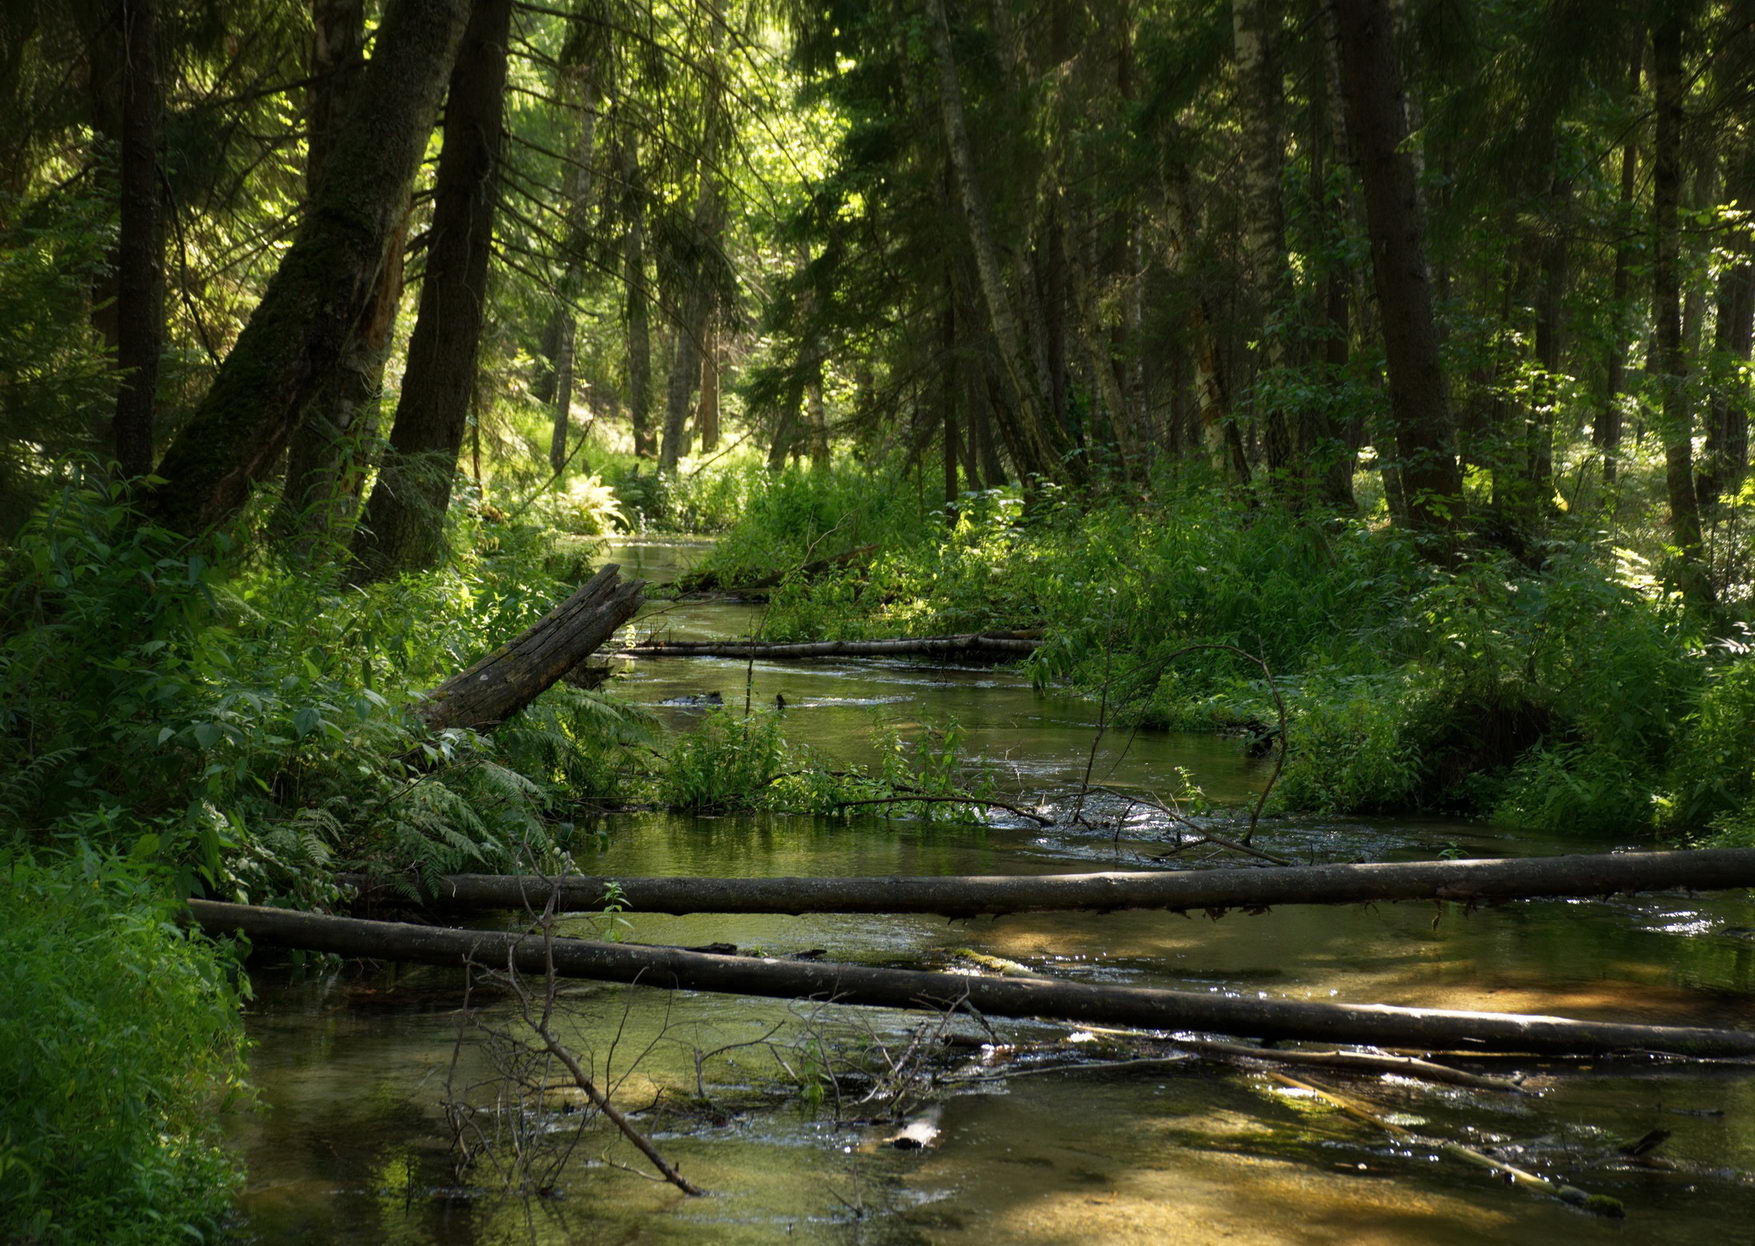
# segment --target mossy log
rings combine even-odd
[[[1029,654],[1041,644],[1039,636],[1028,632],[992,632],[910,638],[805,642],[718,641],[651,641],[625,648],[617,656],[635,658],[660,657],[708,657],[786,659],[852,656],[918,656],[975,653]]]
[[[463,910],[542,908],[553,895],[557,911],[593,911],[601,907],[605,889],[613,880],[628,910],[672,914],[704,912],[764,914],[845,913],[920,913],[959,918],[1019,912],[1144,909],[1187,911],[1259,910],[1282,904],[1333,904],[1404,900],[1446,900],[1469,903],[1545,897],[1575,897],[1670,889],[1710,890],[1755,887],[1755,850],[1721,849],[1557,856],[1534,858],[1017,876],[917,876],[728,878],[450,875],[428,899],[436,907]]]
[[[430,728],[491,728],[517,712],[599,648],[636,611],[642,600],[643,581],[619,579],[619,566],[610,563],[599,570],[589,581],[525,632],[437,688],[414,709]]]
[[[1022,978],[1000,978],[698,953],[676,948],[553,939],[523,933],[428,927],[196,900],[189,904],[194,919],[212,935],[243,933],[254,942],[355,957],[449,965],[470,961],[498,967],[510,962],[525,973],[609,981],[659,988],[897,1008],[943,1010],[969,1008],[987,1017],[1050,1018],[1178,1032],[1218,1033],[1262,1039],[1307,1040],[1406,1047],[1582,1054],[1647,1051],[1702,1058],[1755,1057],[1755,1033],[1692,1027],[1653,1026],[1498,1013],[1324,1003]]]

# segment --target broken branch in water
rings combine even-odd
[[[1319,1097],[1356,1119],[1380,1128],[1402,1143],[1434,1148],[1453,1157],[1488,1169],[1526,1191],[1554,1197],[1592,1213],[1612,1218],[1624,1218],[1625,1208],[1621,1201],[1610,1196],[1594,1194],[1562,1182],[1545,1178],[1457,1142],[1418,1135],[1395,1123],[1374,1109],[1329,1088],[1277,1072],[1269,1072],[1268,1076],[1278,1083]]]

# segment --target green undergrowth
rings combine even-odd
[[[429,881],[448,871],[566,870],[582,824],[604,808],[655,805],[683,809],[776,808],[829,813],[850,800],[895,796],[902,786],[944,796],[955,786],[930,732],[913,744],[894,743],[881,774],[835,773],[784,735],[778,718],[710,716],[697,734],[661,739],[650,715],[605,693],[558,684],[494,733],[425,730],[409,709],[426,692],[533,623],[590,571],[576,559],[558,558],[541,528],[464,516],[451,544],[468,552],[440,569],[363,589],[271,558],[231,558],[225,543],[194,545],[151,527],[96,477],[62,492],[31,521],[11,555],[15,574],[0,638],[0,833],[34,848],[76,842],[103,853],[133,852],[145,842],[181,892],[303,907],[336,902],[335,874],[350,869]],[[929,817],[962,816],[949,804],[908,811]]]
[[[104,859],[86,851],[65,854],[47,864],[15,852],[0,852],[0,900],[7,917],[0,925],[0,1057],[0,1209],[8,1241],[60,1243],[183,1243],[220,1240],[240,1173],[236,1160],[217,1146],[214,1111],[242,1091],[243,1040],[229,955],[200,936],[178,929],[163,883],[135,858]]]
[[[809,814],[841,815],[854,809],[922,821],[976,822],[984,811],[978,801],[991,794],[991,780],[962,755],[962,733],[955,723],[926,727],[910,737],[894,727],[882,730],[878,743],[879,763],[873,768],[832,769],[811,747],[786,737],[782,715],[767,710],[740,716],[722,708],[708,712],[697,730],[675,742],[656,778],[658,802],[671,809],[716,813],[759,810]]]
[[[1157,479],[1149,497],[1081,503],[1052,488],[964,495],[954,513],[921,513],[867,560],[812,577],[789,574],[774,591],[764,639],[854,638],[996,629],[1042,629],[1045,642],[1029,662],[1033,676],[1105,695],[1118,720],[1174,729],[1263,731],[1277,726],[1277,705],[1259,665],[1213,646],[1233,646],[1265,662],[1288,708],[1290,748],[1275,802],[1287,812],[1439,812],[1489,817],[1507,826],[1645,835],[1662,832],[1755,837],[1755,670],[1746,618],[1690,615],[1648,562],[1610,536],[1560,518],[1534,556],[1521,560],[1476,540],[1453,567],[1434,566],[1407,537],[1377,519],[1299,519],[1243,500],[1203,478]],[[802,474],[775,489],[786,506],[754,507],[722,543],[730,552],[780,546],[782,516],[815,513],[800,491],[836,498],[853,483]]]

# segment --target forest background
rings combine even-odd
[[[97,1224],[219,1224],[228,1187],[201,1106],[239,1084],[235,974],[171,921],[184,895],[328,905],[343,867],[407,875],[564,863],[589,811],[621,802],[721,808],[835,799],[837,775],[775,787],[802,750],[773,719],[719,719],[674,745],[610,693],[560,686],[498,732],[426,731],[406,707],[567,594],[606,531],[722,532],[708,569],[728,586],[774,578],[771,640],[1041,628],[1033,674],[1085,688],[1122,722],[1267,732],[1278,722],[1262,670],[1200,645],[1233,645],[1263,660],[1291,712],[1278,807],[1296,812],[1447,811],[1533,828],[1755,842],[1755,664],[1749,661],[1755,481],[1748,475],[1755,33],[1747,6],[1698,0],[1230,0],[867,3],[442,0],[14,0],[0,17],[0,822],[15,920],[0,936],[2,1050],[26,1051],[0,1101],[0,1190],[36,1236],[77,1240]],[[114,1043],[113,1102],[92,1108],[91,1044]],[[903,755],[949,784],[939,739]]]

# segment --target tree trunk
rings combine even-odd
[[[1225,380],[1212,327],[1213,318],[1190,262],[1191,242],[1198,235],[1187,167],[1174,159],[1165,182],[1168,208],[1165,230],[1169,248],[1167,259],[1172,270],[1186,269],[1193,288],[1185,321],[1192,349],[1195,404],[1203,443],[1214,458],[1228,466],[1240,485],[1249,485],[1251,471],[1241,434],[1228,408]]]
[[[158,155],[158,138],[161,97],[156,55],[158,16],[158,0],[121,0],[124,48],[121,130],[120,217],[116,256],[117,363],[122,375],[113,424],[113,449],[123,476],[139,477],[151,472],[156,389],[163,334],[163,237]]]
[[[991,330],[1011,404],[1011,412],[1018,432],[1017,449],[1024,457],[1017,465],[1021,474],[1050,474],[1058,469],[1065,448],[1059,435],[1064,431],[1052,425],[1047,395],[1036,380],[1020,319],[1007,290],[985,196],[982,191],[964,115],[962,97],[943,0],[930,0],[927,25],[937,67],[939,103],[946,141],[962,201],[963,214]]]
[[[699,403],[696,414],[696,424],[703,453],[717,450],[720,433],[720,384],[718,318],[710,317],[705,329],[704,348],[701,359]]]
[[[1603,476],[1605,487],[1612,489],[1616,481],[1622,431],[1620,396],[1623,392],[1631,293],[1631,263],[1634,247],[1633,210],[1637,177],[1637,149],[1630,136],[1623,148],[1620,175],[1620,210],[1617,219],[1622,235],[1615,247],[1612,284],[1611,329],[1604,402],[1594,439],[1603,452]],[[1630,96],[1638,99],[1643,57],[1643,38],[1632,56]]]
[[[1755,265],[1750,262],[1750,245],[1746,223],[1737,224],[1726,247],[1736,258],[1720,274],[1717,295],[1711,393],[1703,458],[1697,494],[1703,504],[1716,508],[1721,493],[1732,494],[1740,486],[1747,467],[1748,419],[1748,382],[1746,376],[1755,329]],[[1755,196],[1755,157],[1742,152],[1731,158],[1725,195],[1745,211]]]
[[[1284,213],[1281,186],[1284,158],[1282,126],[1283,90],[1278,52],[1280,12],[1277,0],[1233,0],[1233,24],[1239,85],[1238,96],[1243,156],[1244,250],[1249,284],[1258,306],[1260,364],[1257,368],[1254,404],[1259,418],[1271,488],[1295,507],[1309,504],[1308,484],[1292,479],[1293,456],[1285,409],[1273,393],[1289,362],[1285,317],[1291,305],[1292,288],[1284,235]]]
[[[378,433],[382,376],[402,290],[404,249],[408,224],[407,211],[391,236],[368,309],[348,339],[334,372],[315,396],[290,436],[285,484],[277,526],[303,550],[346,531],[356,517],[365,476],[367,447]],[[307,202],[314,200],[364,66],[364,0],[314,0],[311,79],[307,103]]]
[[[745,996],[822,1000],[848,1005],[945,1010],[969,1009],[985,1017],[1052,1018],[1100,1024],[1290,1040],[1314,1040],[1400,1047],[1555,1053],[1662,1052],[1706,1058],[1755,1056],[1755,1033],[1689,1027],[1651,1026],[1498,1013],[1327,1003],[1063,982],[1036,978],[996,978],[693,952],[677,948],[541,938],[514,932],[445,929],[195,900],[188,905],[196,921],[212,935],[242,932],[254,942],[350,956],[457,966],[467,963],[515,966],[523,972],[636,984],[659,989],[698,990]]]
[[[409,188],[425,149],[468,11],[468,0],[390,0],[355,104],[327,163],[331,166],[300,231],[207,394],[156,470],[165,481],[147,499],[148,513],[173,530],[195,533],[229,520],[244,506],[254,485],[276,465],[296,421],[333,372],[356,325],[372,303],[389,242],[403,219]]]
[[[435,184],[433,213],[416,324],[410,342],[402,391],[385,458],[354,542],[357,582],[369,582],[435,563],[443,552],[443,525],[476,385],[476,362],[484,316],[497,194],[497,171],[505,93],[508,38],[512,0],[475,0],[447,99],[445,132]]]
[[[714,311],[718,254],[723,226],[723,202],[717,163],[725,142],[726,118],[719,79],[724,23],[716,3],[710,4],[708,62],[713,79],[705,93],[701,156],[687,252],[676,259],[680,317],[675,327],[675,342],[667,377],[666,414],[660,453],[661,467],[672,472],[690,449],[688,417],[701,363],[702,342]]]
[[[1568,855],[1532,858],[1173,870],[1027,876],[969,876],[746,878],[668,877],[615,879],[629,911],[679,915],[693,913],[788,914],[823,913],[930,914],[956,920],[1024,912],[1155,910],[1254,912],[1274,905],[1446,900],[1474,904],[1534,898],[1595,896],[1657,890],[1726,890],[1755,886],[1755,849],[1720,849]],[[430,896],[431,904],[446,911],[541,908],[553,894],[558,912],[596,910],[609,878],[465,875],[443,878]]]
[[[600,569],[588,582],[521,635],[431,692],[414,708],[424,723],[432,729],[465,728],[482,731],[501,723],[529,703],[597,649],[635,613],[643,598],[641,580],[620,581],[618,565],[610,564]]]
[[[553,390],[548,399],[552,404],[551,437],[548,462],[557,475],[565,469],[576,370],[577,301],[583,288],[584,270],[582,255],[589,244],[589,210],[593,190],[590,167],[595,141],[596,105],[595,67],[586,61],[566,67],[561,87],[582,109],[579,134],[572,158],[563,175],[563,192],[566,202],[565,265],[544,339],[554,347],[550,369]]]
[[[1453,448],[1453,435],[1446,400],[1430,276],[1425,256],[1414,165],[1407,148],[1408,129],[1400,68],[1394,47],[1391,17],[1385,0],[1329,0],[1336,33],[1350,149],[1359,166],[1372,252],[1374,282],[1380,307],[1399,474],[1411,524],[1417,531],[1446,537],[1441,553],[1448,557],[1450,537],[1461,519],[1461,479]]]
[[[1653,79],[1656,97],[1653,188],[1654,220],[1653,285],[1654,347],[1662,388],[1662,415],[1671,542],[1677,552],[1676,578],[1686,600],[1698,607],[1710,607],[1716,598],[1704,564],[1702,534],[1692,459],[1692,417],[1686,391],[1687,368],[1683,343],[1679,257],[1678,209],[1681,190],[1681,128],[1683,107],[1682,18],[1680,11],[1660,6],[1652,31]]]
[[[637,134],[628,133],[621,144],[625,229],[623,264],[629,417],[636,457],[647,459],[655,457],[656,441],[651,420],[651,364],[650,315],[645,256],[645,189],[639,156]]]

